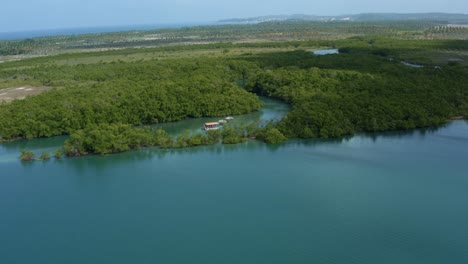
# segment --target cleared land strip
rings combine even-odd
[[[14,87],[10,88],[0,89],[0,102],[9,102],[18,99],[23,99],[28,96],[38,94],[50,89],[52,89],[49,87]]]

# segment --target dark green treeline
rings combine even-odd
[[[40,95],[0,106],[0,135],[4,139],[45,137],[62,134],[85,133],[79,137],[84,138],[90,131],[114,129],[105,125],[123,124],[131,126],[175,121],[190,117],[221,116],[251,112],[261,108],[261,103],[255,94],[281,99],[292,106],[291,112],[281,121],[259,130],[252,135],[246,135],[244,129],[242,137],[255,136],[274,142],[283,141],[283,135],[289,138],[338,137],[364,131],[400,130],[439,125],[451,117],[468,115],[468,68],[456,62],[436,63],[432,60],[431,54],[445,50],[456,52],[468,50],[468,41],[407,41],[374,37],[359,37],[330,43],[341,49],[339,55],[316,56],[309,51],[301,50],[289,52],[255,53],[236,55],[223,54],[215,58],[190,57],[173,59],[130,62],[97,63],[72,66],[60,66],[44,63],[29,66],[23,61],[21,67],[11,68],[6,67],[0,71],[0,79],[19,78],[57,88]],[[105,147],[83,152],[105,153],[123,151],[127,148],[111,147]],[[422,61],[423,67],[415,68],[402,64],[410,57]],[[148,145],[144,143],[128,143],[129,148]],[[119,134],[136,137],[129,132]],[[149,145],[164,146],[154,142]]]

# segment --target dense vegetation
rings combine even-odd
[[[176,121],[191,117],[222,116],[247,113],[261,108],[261,102],[256,96],[237,86],[235,82],[246,78],[238,68],[246,67],[246,63],[241,63],[216,60],[197,60],[187,61],[179,60],[167,61],[163,63],[151,62],[96,64],[60,67],[56,66],[43,66],[25,70],[2,71],[0,75],[5,78],[9,76],[24,75],[48,85],[60,87],[26,100],[17,100],[0,108],[0,139],[28,138],[47,137],[69,133],[94,125],[120,123],[137,125]]]
[[[288,68],[282,67],[257,75],[249,84],[249,88],[258,93],[282,99],[292,104],[293,108],[286,118],[280,123],[278,128],[289,137],[309,138],[314,137],[338,137],[360,131],[376,131],[410,129],[418,127],[424,127],[442,124],[450,117],[468,114],[468,76],[465,69],[455,66],[442,69],[406,69],[396,63],[388,65],[386,69],[370,70],[368,72],[336,70],[313,68]]]
[[[242,142],[246,140],[249,133],[248,127],[232,127],[228,126],[222,130],[212,130],[204,132],[191,133],[188,131],[175,137],[166,133],[165,131],[160,129],[156,130],[148,127],[144,128],[135,128],[129,125],[121,124],[108,124],[104,125],[89,126],[85,129],[74,132],[66,142],[63,151],[68,156],[78,156],[90,154],[104,154],[120,152],[144,147],[155,146],[163,148],[181,148],[213,144],[221,142],[225,144],[234,144]]]
[[[0,64],[0,84],[4,87],[12,84],[49,86],[54,88],[39,95],[0,106],[0,139],[47,137],[62,134],[72,134],[63,150],[59,150],[54,156],[113,153],[146,146],[173,147],[185,147],[217,143],[234,144],[253,137],[271,143],[277,143],[289,138],[338,137],[364,131],[400,130],[439,125],[456,116],[468,116],[468,68],[454,55],[467,53],[468,40],[431,40],[401,39],[371,35],[331,41],[277,42],[232,44],[226,43],[108,51],[97,53],[75,53]],[[207,134],[186,133],[174,138],[163,132],[134,126],[181,120],[185,118],[239,114],[254,111],[262,106],[256,94],[277,98],[291,105],[291,112],[278,123],[245,128],[229,127],[221,131]],[[339,48],[341,55],[317,56],[308,51],[308,47],[325,45]],[[401,62],[419,63],[423,67],[413,68]],[[136,61],[127,57],[143,58]],[[62,63],[72,60],[80,63]]]
[[[26,150],[22,149],[24,150],[21,150],[20,160],[21,159],[23,161],[32,161],[34,158],[34,153],[30,151]]]
[[[410,58],[418,58],[413,54],[429,54],[430,50],[438,48],[468,50],[468,41],[427,42],[423,41],[404,41],[369,37],[367,38],[353,38],[346,42],[339,42],[341,55],[313,56],[307,51],[298,51],[256,55],[246,59],[257,63],[263,70],[250,79],[245,88],[256,93],[281,99],[291,104],[293,109],[278,126],[281,132],[289,137],[337,137],[361,131],[378,131],[408,129],[438,125],[443,123],[452,116],[468,116],[468,69],[456,63],[449,63],[442,66],[431,63],[430,58],[426,57],[427,64],[421,68],[412,68],[400,63],[411,53]]]

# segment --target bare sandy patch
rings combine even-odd
[[[10,88],[0,89],[0,102],[8,102],[19,99],[23,99],[31,95],[36,95],[48,90],[52,88],[50,87],[14,87]]]

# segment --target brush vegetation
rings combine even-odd
[[[413,38],[399,38],[392,35],[362,35],[344,39],[251,43],[221,43],[201,45],[188,45],[141,49],[110,50],[101,52],[64,54],[0,64],[0,88],[15,85],[40,85],[54,88],[40,94],[0,105],[0,140],[45,137],[66,134],[71,135],[64,148],[54,156],[114,153],[147,146],[172,147],[186,147],[218,143],[233,144],[255,137],[270,143],[278,143],[290,138],[329,138],[371,131],[403,130],[440,125],[452,117],[468,116],[468,70],[465,61],[468,50],[468,41],[448,39],[440,40],[428,40]],[[137,126],[176,121],[189,118],[223,116],[247,113],[260,109],[262,105],[257,95],[280,99],[291,106],[291,110],[280,122],[261,126],[236,128],[231,127],[215,132],[194,134],[186,133],[174,138],[161,131]],[[313,55],[310,50],[324,46],[338,48],[341,54],[321,56]],[[246,26],[261,31],[268,25]],[[420,68],[410,67],[401,62],[420,64]]]

